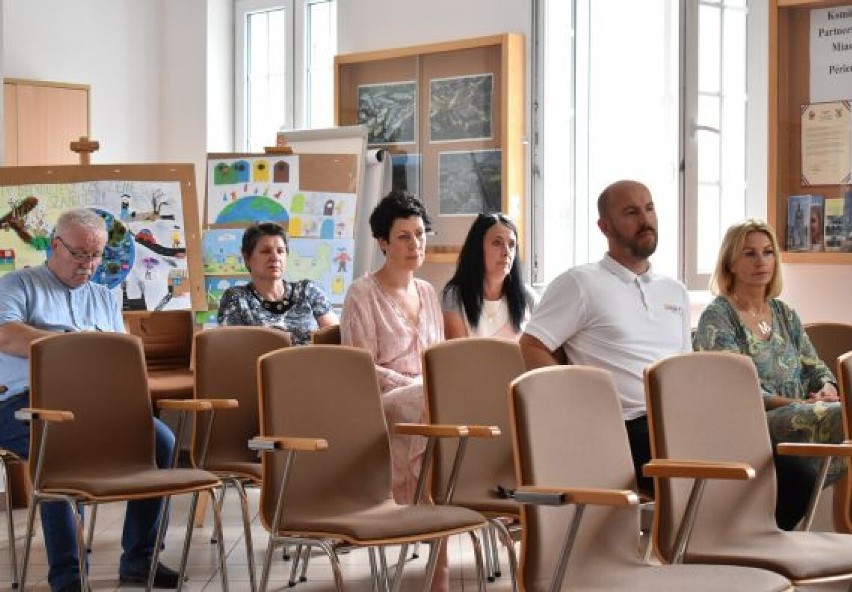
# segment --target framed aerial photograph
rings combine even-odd
[[[417,104],[417,83],[413,81],[362,85],[358,87],[358,123],[364,125],[368,132],[368,145],[381,145],[401,143],[413,143],[415,139]]]
[[[392,188],[406,190],[421,199],[432,222],[427,248],[428,263],[454,263],[475,216],[482,211],[506,213],[519,227],[519,245],[525,245],[523,234],[526,203],[525,156],[524,36],[514,32],[482,37],[407,47],[340,55],[335,56],[335,125],[364,125],[370,144],[386,149],[391,155]]]
[[[444,152],[439,155],[439,216],[474,215],[501,211],[501,150],[483,150],[478,151]]]
[[[431,142],[490,139],[492,135],[492,105],[493,73],[470,76],[460,76],[430,80],[429,126]]]
[[[403,190],[418,195],[420,194],[420,154],[404,154],[392,154],[392,190]]]

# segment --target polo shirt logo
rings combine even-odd
[[[683,312],[683,307],[678,304],[668,303],[664,303],[663,306],[664,310],[665,310],[681,315]]]

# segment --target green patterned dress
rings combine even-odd
[[[802,401],[766,411],[770,436],[773,443],[792,442],[839,443],[845,439],[840,403],[808,403],[804,401],[810,393],[819,391],[826,382],[837,383],[829,369],[819,358],[794,310],[779,299],[771,299],[768,304],[772,315],[772,333],[766,341],[760,339],[740,321],[738,313],[725,297],[719,295],[702,313],[693,341],[694,351],[713,350],[729,351],[749,355],[755,363],[763,396],[777,395]],[[833,482],[841,475],[845,467],[843,460],[836,459],[832,462],[827,483]],[[819,459],[812,459],[817,466]]]

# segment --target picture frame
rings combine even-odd
[[[377,51],[339,55],[335,59],[335,125],[365,125],[370,146],[387,149],[392,159],[392,187],[413,193],[422,200],[431,219],[432,231],[427,244],[427,262],[454,263],[472,222],[479,212],[503,211],[519,228],[518,242],[523,251],[526,210],[524,160],[524,62],[525,40],[522,34],[509,33],[484,37]],[[485,189],[479,181],[486,177]]]

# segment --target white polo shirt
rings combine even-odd
[[[637,275],[607,255],[600,262],[579,266],[565,272],[550,282],[524,331],[539,340],[552,351],[561,345],[573,364],[593,366],[611,371],[620,398],[624,420],[630,420],[646,414],[643,372],[648,365],[670,354],[691,351],[688,293],[685,287],[673,279],[653,274],[650,269],[642,275]]]

